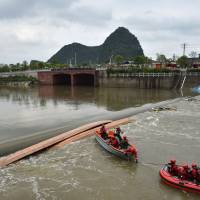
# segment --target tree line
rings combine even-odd
[[[174,56],[173,58],[168,58],[163,54],[158,54],[157,53],[156,58],[157,56],[156,61],[161,64],[161,66],[166,66],[166,64],[170,64],[174,63],[178,66],[176,67],[184,68],[188,68],[192,67],[193,62],[188,59],[192,59],[197,58],[196,55],[198,54],[195,54],[195,57],[193,52],[191,52],[190,57],[183,55],[185,56],[178,57]],[[131,59],[128,59],[133,62],[131,63],[135,66],[137,66],[137,65],[141,67],[142,65],[142,67],[146,66],[147,67],[155,62],[153,59],[146,56],[140,55],[142,56],[136,56]],[[119,55],[116,55],[113,60],[115,64],[120,65],[126,62],[126,60],[123,56]],[[200,57],[199,60],[200,62]]]
[[[0,65],[0,72],[14,72],[18,71],[35,70],[44,69],[65,68],[70,67],[69,64],[62,64],[54,60],[50,63],[41,61],[33,60],[29,63],[27,61],[23,61],[22,63]],[[149,67],[155,61],[150,58],[146,56],[141,55],[133,57],[128,59],[124,57],[121,55],[116,55],[111,58],[110,63],[110,64],[121,65],[126,64],[126,62],[130,62],[135,67],[141,68],[142,67]],[[185,56],[178,57],[174,56],[173,58],[168,58],[163,54],[157,54],[156,59],[157,62],[161,64],[161,66],[166,66],[166,64],[176,63],[178,68],[179,67],[184,68],[188,68],[192,67],[192,63],[193,62],[189,61],[189,57]],[[190,57],[191,58],[196,58],[197,54],[198,53],[191,52]],[[90,66],[85,64],[84,67],[88,67]],[[79,66],[74,66],[77,67],[81,67]]]

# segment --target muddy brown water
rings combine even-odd
[[[200,144],[200,125],[199,121],[200,115],[200,97],[195,97],[197,101],[188,101],[183,98],[179,103],[175,103],[170,106],[177,107],[177,111],[145,112],[132,117],[137,120],[121,127],[131,141],[135,144],[139,152],[140,163],[136,164],[121,160],[109,154],[100,147],[92,137],[67,145],[63,148],[56,150],[50,150],[28,158],[10,166],[0,170],[0,199],[6,200],[23,198],[30,199],[115,199],[156,200],[154,199],[189,200],[198,200],[199,196],[172,188],[163,184],[160,180],[158,173],[163,164],[171,158],[176,158],[179,163],[197,161],[198,164]],[[140,90],[129,88],[87,88],[83,87],[71,89],[63,86],[55,87],[47,87],[23,89],[0,88],[0,146],[2,154],[13,150],[17,144],[23,146],[21,142],[34,135],[41,138],[45,135],[51,135],[57,131],[66,130],[81,123],[86,123],[91,118],[96,119],[100,116],[110,114],[114,115],[117,111],[142,105],[174,98],[181,96],[179,92],[164,90]],[[192,95],[190,88],[186,88],[183,92],[184,96]]]

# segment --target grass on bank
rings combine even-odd
[[[27,82],[36,83],[37,81],[37,79],[31,76],[20,76],[16,75],[16,76],[0,77],[0,83],[16,82]]]

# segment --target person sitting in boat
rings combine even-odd
[[[190,176],[190,173],[188,165],[185,165],[178,167],[178,177],[182,180],[188,180]]]
[[[127,149],[129,145],[128,140],[126,136],[123,136],[123,137],[120,143],[120,147],[123,149]]]
[[[178,178],[182,180],[184,180],[184,170],[183,166],[179,166],[178,169]]]
[[[134,146],[129,146],[127,150],[123,151],[127,154],[129,154],[130,153],[134,155],[135,161],[137,164],[138,160],[138,156],[136,148],[132,147]]]
[[[191,169],[190,168],[187,164],[183,166],[184,168],[185,176],[186,180],[190,180],[191,178]]]
[[[117,139],[113,136],[114,137],[110,137],[110,142],[109,142],[113,147],[118,148],[119,148],[119,144]]]
[[[200,182],[200,170],[197,166],[197,173],[196,180],[196,184],[198,184],[199,186]]]
[[[176,164],[176,160],[170,160],[170,163],[168,163],[168,167],[169,165],[168,169],[169,173],[173,175],[173,176],[177,176],[178,174],[178,168]]]
[[[121,142],[122,138],[120,134],[123,132],[121,131],[120,127],[117,127],[115,133],[114,134],[119,143]]]
[[[102,125],[101,129],[100,127],[100,134],[103,139],[108,139],[108,135],[106,130],[105,125]]]
[[[191,176],[191,180],[195,182],[197,182],[197,178],[198,172],[197,166],[194,162],[192,165]]]

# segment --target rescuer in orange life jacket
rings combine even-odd
[[[108,139],[108,135],[106,130],[105,125],[102,125],[101,129],[100,127],[100,134],[103,139]]]
[[[109,142],[113,147],[118,148],[119,148],[119,143],[117,139],[113,136],[110,137],[110,142]]]

